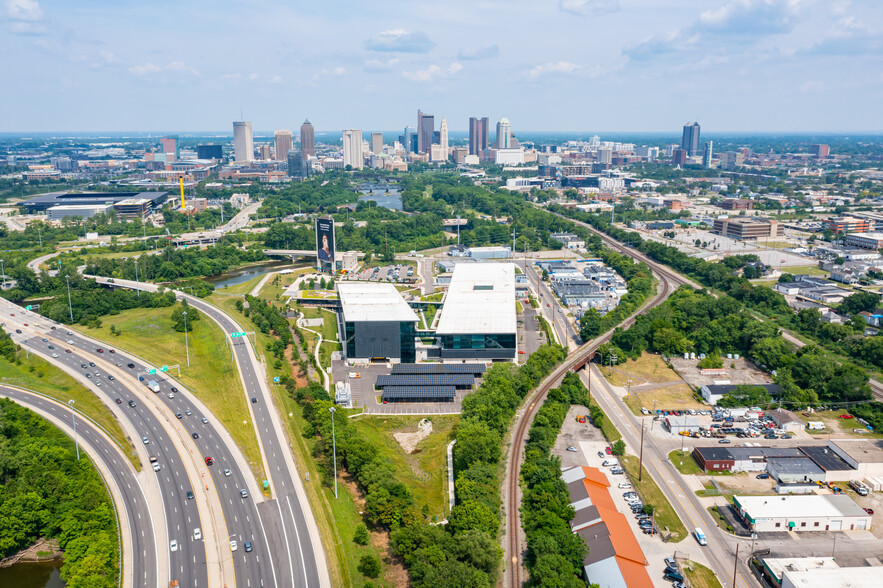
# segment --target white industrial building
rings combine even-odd
[[[872,517],[847,495],[834,495],[743,496],[734,496],[734,507],[743,517],[751,530],[758,532],[775,532],[788,531],[805,532],[863,530],[870,530]]]
[[[418,318],[415,312],[404,300],[392,283],[338,282],[336,286],[341,306],[340,334],[345,360],[352,362],[384,361],[410,363],[415,362],[415,329]]]
[[[881,584],[881,575],[883,575],[883,567],[877,566],[865,566],[834,569],[823,568],[801,571],[795,571],[785,570],[783,578],[781,588],[808,588],[813,587],[836,588],[878,588]]]
[[[860,480],[871,477],[883,477],[883,440],[877,439],[838,439],[829,441],[828,448],[856,470],[853,479]]]
[[[107,214],[113,209],[113,204],[71,204],[69,205],[57,205],[53,206],[47,210],[47,214],[48,220],[60,220],[67,217],[78,217],[86,219],[102,213]]]
[[[515,268],[513,263],[467,263],[455,265],[450,285],[444,299],[436,333],[439,341],[441,360],[456,359],[513,360],[516,354],[517,326],[515,303]]]

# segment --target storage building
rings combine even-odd
[[[757,532],[871,530],[871,517],[849,497],[840,495],[761,496],[733,496],[734,507],[745,520],[751,530]]]
[[[778,408],[769,412],[768,415],[776,424],[778,428],[787,432],[798,432],[804,429],[804,423],[792,412],[782,408]]]
[[[883,439],[839,439],[829,441],[828,448],[856,470],[853,474],[854,478],[849,479],[861,479],[869,477],[883,477]]]

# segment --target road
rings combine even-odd
[[[76,422],[76,436],[81,444],[80,451],[85,451],[95,463],[111,492],[120,522],[121,541],[123,545],[123,585],[150,588],[157,586],[157,547],[152,515],[144,490],[126,457],[115,443],[88,420],[79,415],[75,415],[69,407],[51,400],[41,395],[5,386],[0,386],[0,395],[9,398],[48,419],[73,439],[75,435],[73,428]]]
[[[261,202],[255,202],[248,205],[241,210],[231,219],[223,225],[217,228],[219,232],[224,233],[237,230],[245,227],[248,225],[250,215],[255,213],[261,205]]]
[[[115,396],[125,403],[139,396],[143,402],[136,402],[135,412],[152,405],[168,428],[173,427],[177,435],[176,444],[184,450],[191,442],[197,449],[190,448],[185,455],[201,469],[188,477],[197,481],[195,487],[180,485],[176,472],[174,484],[164,466],[165,484],[172,488],[178,483],[180,495],[193,490],[199,503],[205,495],[205,508],[214,520],[213,528],[221,534],[214,538],[217,545],[206,564],[230,568],[227,575],[234,576],[244,586],[288,585],[283,577],[277,579],[261,517],[254,497],[260,497],[260,491],[243,457],[228,434],[213,415],[181,384],[168,378],[144,373],[149,366],[144,361],[121,350],[110,351],[105,344],[76,333],[62,336],[64,325],[58,325],[56,330],[51,329],[54,323],[40,317],[42,336],[28,341],[31,346],[45,346],[54,342],[57,349],[72,349],[72,354],[60,353],[56,361],[71,359],[73,371],[82,370],[82,365],[91,361],[106,372],[118,373],[114,380],[102,381],[101,389],[112,396],[120,382],[132,379],[130,386],[124,392],[131,396]],[[208,540],[206,524],[191,526],[185,528],[176,523],[169,538],[178,540],[179,544],[191,534],[194,527],[199,526]],[[160,387],[160,393],[151,393],[144,384],[135,383],[136,376],[156,380]],[[243,551],[246,540],[253,544],[255,550],[249,554]],[[237,552],[231,552],[228,542],[232,539],[237,541]],[[214,465],[210,467],[204,465],[205,456],[211,457]],[[240,493],[245,488],[248,498],[243,498]],[[106,349],[105,353],[96,352],[98,348]]]
[[[186,298],[189,303],[217,323],[228,335],[239,370],[249,405],[273,498],[260,504],[260,509],[271,551],[271,555],[281,586],[331,586],[321,539],[284,433],[279,413],[274,407],[263,369],[247,337],[230,338],[229,334],[245,331],[234,319],[218,308],[196,297],[177,292],[178,298]],[[157,287],[152,284],[117,279],[109,286],[124,287],[154,291]],[[107,278],[95,277],[99,283],[107,284]]]

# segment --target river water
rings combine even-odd
[[[401,211],[403,207],[401,195],[396,185],[381,184],[377,185],[361,185],[357,187],[362,194],[358,200],[367,200],[376,202],[378,206],[385,207],[389,209]]]
[[[243,267],[235,270],[214,276],[204,278],[204,280],[212,284],[217,289],[221,289],[225,287],[240,284],[248,281],[259,275],[292,266],[291,261],[274,261],[262,264]]]
[[[45,562],[22,562],[6,568],[0,568],[0,586],[7,588],[62,588],[66,585],[60,576],[61,559]]]

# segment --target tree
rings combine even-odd
[[[597,337],[601,332],[601,322],[602,318],[599,312],[596,309],[592,308],[584,312],[580,320],[580,336],[584,342]]]
[[[623,440],[620,439],[613,443],[611,449],[613,454],[619,456],[625,455],[626,446]]]
[[[794,282],[794,275],[790,273],[783,273],[779,276],[778,281],[780,283]]]
[[[368,532],[366,527],[364,524],[360,524],[356,529],[354,533],[353,541],[358,544],[363,546],[368,544],[369,538]]]
[[[843,300],[839,307],[840,311],[851,315],[863,312],[870,312],[876,309],[880,301],[880,296],[869,292],[856,292]]]
[[[664,327],[655,332],[653,338],[653,345],[657,351],[670,355],[683,353],[689,347],[689,342],[683,334],[672,328],[668,327]]]
[[[740,385],[734,388],[732,392],[723,396],[719,402],[718,400],[718,405],[724,407],[757,406],[765,407],[769,405],[772,399],[769,393],[762,386]]]
[[[362,556],[358,568],[362,574],[370,578],[377,578],[381,571],[381,564],[379,558],[375,555],[370,553]]]
[[[480,461],[488,463],[495,463],[499,460],[501,439],[499,433],[491,428],[484,422],[473,419],[468,419],[461,422],[457,430],[457,443],[454,448],[454,460],[455,468],[458,472],[466,469],[475,462]]]
[[[708,355],[697,363],[697,367],[700,369],[719,369],[723,367],[723,360],[718,354],[714,353]]]

